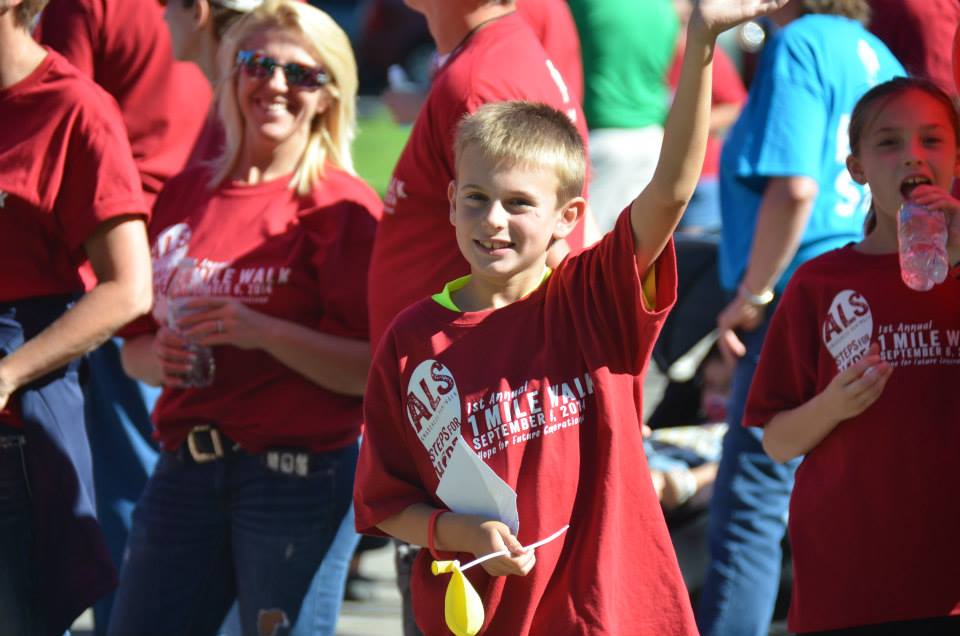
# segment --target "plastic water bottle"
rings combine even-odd
[[[199,290],[194,280],[194,274],[196,262],[194,258],[184,258],[179,261],[167,287],[167,298],[168,324],[171,329],[180,333],[178,328],[179,322],[183,317],[195,311],[185,306],[188,301],[200,297]],[[215,371],[215,359],[211,347],[191,342],[186,348],[196,357],[190,369],[182,378],[184,385],[197,388],[209,386],[213,382]]]
[[[946,248],[947,240],[947,226],[944,212],[929,209],[908,201],[901,208],[898,215],[899,260],[902,280],[910,288],[919,291],[926,291],[945,280],[949,267],[949,262]]]

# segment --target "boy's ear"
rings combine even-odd
[[[860,162],[858,158],[851,154],[846,158],[846,166],[851,176],[855,182],[861,185],[866,185],[867,181]]]
[[[560,211],[560,215],[553,233],[553,239],[559,239],[564,238],[570,234],[580,220],[584,217],[588,204],[584,198],[578,196],[571,199],[564,204]]]
[[[455,212],[456,190],[456,180],[451,180],[448,185],[447,195],[449,203],[449,218],[451,225],[455,225]]]

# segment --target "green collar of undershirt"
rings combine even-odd
[[[460,308],[456,305],[452,298],[452,294],[465,286],[471,278],[471,275],[468,275],[455,279],[445,284],[441,292],[433,295],[432,299],[441,306],[455,312],[461,312]],[[551,275],[552,269],[546,266],[543,276],[539,282],[538,287]]]

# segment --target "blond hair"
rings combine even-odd
[[[217,89],[220,116],[226,132],[226,145],[223,156],[215,163],[215,172],[211,185],[215,187],[227,179],[236,167],[244,140],[244,125],[237,99],[235,58],[245,42],[259,32],[273,28],[293,31],[303,36],[319,56],[319,60],[330,77],[330,82],[319,89],[328,92],[330,103],[325,112],[317,114],[312,122],[308,140],[290,185],[299,194],[307,194],[321,180],[326,162],[353,174],[351,143],[355,133],[358,79],[355,59],[347,36],[330,16],[306,3],[295,0],[266,0],[263,4],[238,20],[226,33],[219,50],[219,64],[223,75]]]
[[[568,116],[547,105],[523,101],[508,101],[485,104],[472,114],[466,115],[458,125],[455,141],[455,156],[458,164],[466,148],[475,148],[496,164],[531,166],[553,171],[558,180],[558,202],[563,203],[582,193],[586,172],[584,141]]]

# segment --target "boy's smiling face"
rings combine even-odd
[[[451,182],[448,192],[451,223],[455,226],[458,246],[471,267],[473,277],[502,288],[519,286],[527,292],[535,288],[543,274],[548,250],[555,239],[564,238],[573,229],[586,203],[578,197],[569,202],[558,202],[558,177],[548,167],[498,164],[474,147],[466,147],[460,156],[457,167],[457,181]],[[531,281],[529,287],[523,284],[525,280]]]

